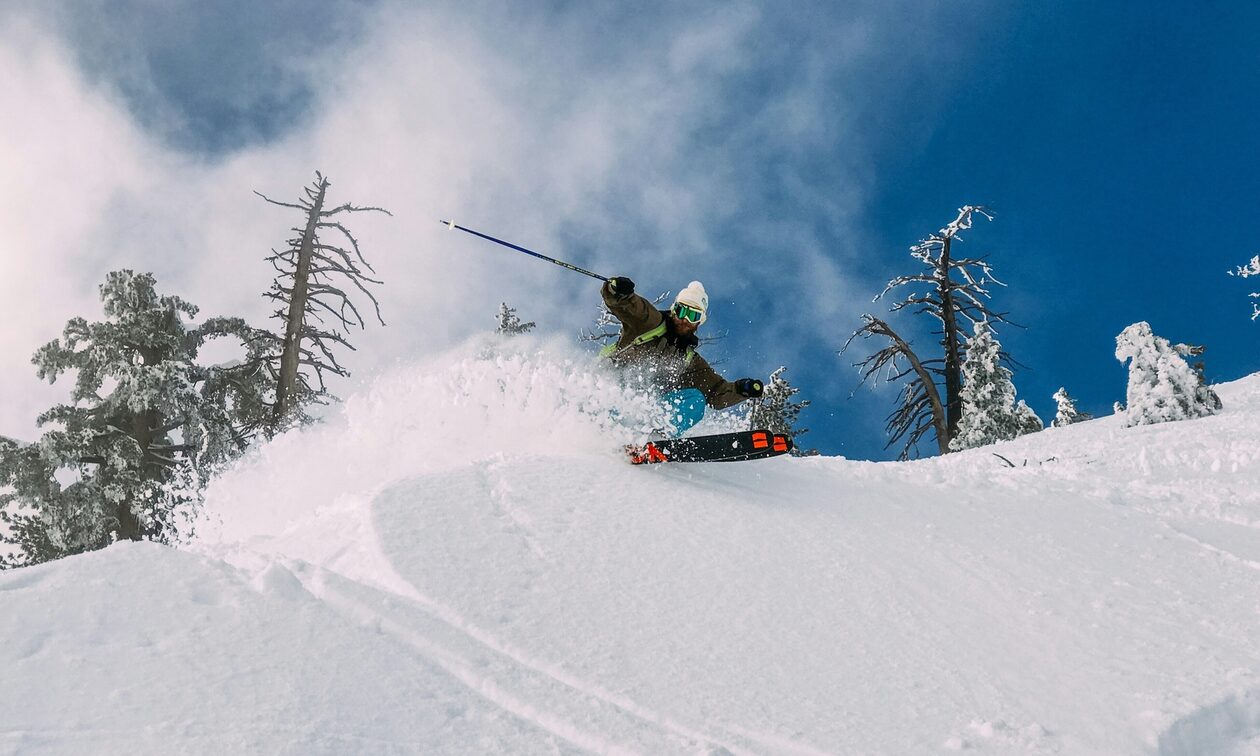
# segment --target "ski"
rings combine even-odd
[[[744,461],[778,456],[791,452],[793,445],[790,436],[765,430],[748,431],[654,441],[625,447],[627,455],[631,464],[652,464],[666,462],[723,462]]]

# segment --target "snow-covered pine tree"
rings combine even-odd
[[[1053,394],[1057,409],[1056,416],[1052,423],[1052,427],[1061,427],[1091,419],[1092,415],[1079,411],[1076,406],[1074,401],[1064,387],[1062,387]]]
[[[516,314],[516,309],[509,307],[504,301],[501,305],[497,318],[498,322],[496,333],[503,335],[515,335],[527,333],[536,327],[535,322],[522,322]]]
[[[1020,430],[1020,435],[1039,432],[1045,428],[1044,423],[1032,408],[1027,405],[1023,400],[1018,400],[1015,409],[1015,413],[1018,426]]]
[[[956,451],[973,448],[1015,438],[1026,433],[1041,430],[1042,422],[1024,402],[1016,402],[1016,391],[1011,380],[1012,372],[1001,364],[1002,350],[986,320],[975,323],[973,335],[966,345],[966,357],[963,364],[962,413],[957,436],[950,442],[950,451]]]
[[[1235,271],[1231,271],[1230,274],[1245,278],[1253,276],[1260,276],[1260,254],[1252,258],[1246,266],[1238,266]],[[1253,313],[1251,317],[1253,321],[1260,318],[1260,304],[1253,303]],[[1260,299],[1260,292],[1252,292],[1249,296],[1253,298]]]
[[[252,331],[238,318],[217,318],[191,329],[183,322],[196,316],[197,307],[175,296],[158,296],[153,275],[124,270],[110,273],[100,289],[106,320],[92,323],[77,317],[67,324],[62,337],[40,348],[33,359],[40,377],[53,382],[64,372],[76,371],[71,403],[58,405],[40,415],[38,423],[48,428],[35,444],[0,437],[0,517],[10,530],[0,541],[18,550],[16,554],[0,558],[0,567],[23,566],[102,547],[119,539],[178,541],[201,500],[201,491],[212,473],[244,450],[246,441],[233,421],[234,403],[248,387],[227,368],[198,366],[197,352],[208,339],[224,336],[248,339]]]
[[[1193,363],[1188,363],[1195,374],[1198,382],[1196,390],[1196,399],[1200,402],[1211,406],[1216,410],[1220,410],[1222,406],[1221,400],[1211,388],[1207,382],[1205,372],[1206,367],[1203,359]],[[1195,357],[1201,357],[1206,349],[1204,345],[1179,344],[1173,345],[1173,349],[1184,358]]]
[[[329,208],[326,203],[330,181],[317,171],[314,181],[297,204],[279,202],[256,192],[266,202],[302,212],[302,224],[292,229],[296,236],[288,241],[288,247],[267,258],[278,274],[266,296],[279,304],[272,317],[285,323],[282,335],[257,329],[246,365],[269,380],[273,388],[272,396],[256,407],[250,423],[253,432],[271,434],[312,420],[305,407],[334,399],[327,390],[324,373],[345,377],[350,373],[339,362],[334,351],[338,346],[354,350],[347,337],[352,327],[365,328],[365,320],[347,291],[351,285],[372,303],[377,321],[384,325],[378,302],[366,284],[382,285],[363,270],[374,272],[361,253],[358,242],[338,217],[344,213],[372,212],[391,213],[379,207],[360,207],[349,204]],[[327,242],[320,234],[332,232],[349,244],[349,249]]]
[[[810,404],[809,400],[791,401],[792,397],[799,393],[800,389],[793,386],[783,375],[786,370],[786,366],[781,366],[770,374],[760,401],[749,402],[750,407],[748,413],[749,427],[769,430],[790,435],[796,439],[808,432],[808,429],[799,429],[795,427],[801,411]],[[795,448],[800,449],[799,441]]]
[[[1129,371],[1127,394],[1126,426],[1131,426],[1181,420],[1212,415],[1219,409],[1219,400],[1211,390],[1185,361],[1177,349],[1167,340],[1154,334],[1149,324],[1143,321],[1129,326],[1117,338],[1116,358],[1123,363],[1128,363]]]

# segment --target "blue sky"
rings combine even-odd
[[[2,343],[16,379],[29,351],[86,308],[105,269],[146,266],[210,314],[250,307],[255,296],[224,294],[215,270],[263,257],[287,224],[255,206],[251,190],[289,197],[320,166],[356,201],[392,208],[396,225],[366,230],[384,267],[388,335],[366,337],[359,373],[463,337],[483,324],[439,317],[454,305],[488,313],[504,298],[545,329],[564,334],[583,327],[598,296],[586,279],[511,253],[438,234],[433,218],[445,216],[607,274],[631,275],[646,290],[678,289],[694,277],[705,281],[715,304],[708,328],[729,333],[707,351],[727,376],[764,375],[781,364],[813,405],[804,416],[805,444],[854,458],[885,459],[883,418],[892,408],[893,390],[857,389],[858,350],[836,356],[862,312],[883,313],[887,303],[870,301],[889,278],[915,270],[907,248],[951,220],[962,204],[986,204],[996,215],[966,234],[966,254],[988,256],[1008,288],[996,290],[994,305],[1028,328],[1000,330],[999,339],[1025,368],[1015,375],[1019,393],[1047,422],[1053,415],[1052,392],[1065,385],[1085,410],[1103,415],[1124,395],[1125,371],[1113,356],[1115,334],[1139,319],[1170,340],[1205,344],[1208,377],[1225,381],[1260,370],[1260,322],[1250,322],[1249,282],[1225,274],[1260,251],[1254,236],[1260,201],[1260,152],[1254,135],[1260,101],[1260,10],[1248,3],[1199,3],[1192,11],[1170,3],[806,3],[661,4],[632,13],[612,4],[361,3],[172,3],[19,4],[0,46],[15,60],[0,82],[27,94],[33,121],[104,136],[109,159],[86,155],[62,173],[42,169],[74,135],[33,146],[46,129],[7,135],[5,149],[50,196],[67,195],[83,183],[109,185],[77,213],[101,217],[50,249],[76,288],[31,333]],[[15,243],[39,244],[66,224],[64,208],[20,229]],[[929,352],[928,324],[897,315],[892,321]],[[32,187],[14,182],[1,194],[28,197]],[[207,203],[220,215],[215,223],[200,218]]]

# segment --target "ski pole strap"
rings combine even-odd
[[[608,278],[568,263],[491,236],[456,224],[452,221],[440,220],[442,224],[453,230],[459,230],[515,250],[552,263],[571,270],[605,282],[609,280]]]

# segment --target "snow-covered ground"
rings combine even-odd
[[[0,576],[0,753],[646,753],[916,754],[941,752],[1103,754],[1260,754],[1260,375],[1217,387],[1226,411],[1214,418],[1129,429],[1110,417],[942,458],[904,464],[785,458],[735,464],[628,466],[617,452],[647,411],[559,347],[519,339],[505,352],[480,344],[385,376],[347,402],[339,418],[263,447],[212,486],[199,539],[188,551],[132,544]]]

